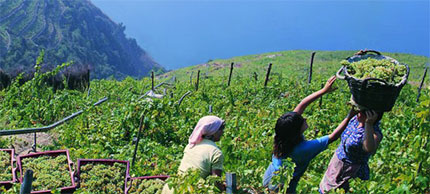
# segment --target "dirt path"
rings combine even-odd
[[[13,138],[13,146],[17,155],[24,155],[30,153],[28,152],[32,150],[32,147],[34,143],[34,133],[30,134],[24,134],[18,135],[1,137],[4,138]],[[55,134],[44,132],[46,133],[37,133],[37,151],[41,151],[40,147],[43,146],[48,145],[52,145],[54,139],[56,138]]]

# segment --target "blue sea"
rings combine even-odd
[[[161,0],[90,0],[115,22],[122,23],[126,26],[126,35],[137,40],[138,44],[151,55],[153,59],[168,69],[174,69],[206,62],[211,59],[215,59],[277,51],[292,50],[358,50],[367,48],[385,52],[394,52],[415,54],[430,57],[429,22],[430,24],[429,1],[398,1],[379,0],[365,1],[311,1],[307,0],[299,1],[273,1],[255,0],[251,1],[239,0],[191,0],[183,1]]]

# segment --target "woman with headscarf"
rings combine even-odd
[[[195,127],[190,137],[187,145],[184,150],[184,155],[181,161],[178,171],[179,174],[183,174],[190,169],[199,169],[201,178],[205,178],[210,175],[215,175],[221,177],[223,169],[223,162],[224,158],[220,148],[214,143],[221,140],[220,139],[223,134],[223,130],[225,126],[224,121],[218,117],[214,116],[206,116],[201,118]],[[163,193],[173,193],[171,189],[168,189],[166,185],[163,189]],[[222,190],[224,189],[221,183],[218,187]]]

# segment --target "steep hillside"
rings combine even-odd
[[[16,0],[0,0],[0,67],[9,71],[16,71],[20,69],[25,69],[34,65],[36,58],[41,50],[45,48],[46,60],[52,66],[68,61],[74,61],[74,65],[86,67],[88,65],[92,70],[92,78],[105,78],[112,75],[116,78],[122,79],[126,76],[140,77],[146,75],[150,70],[163,71],[165,70],[158,64],[136,43],[135,39],[127,38],[124,33],[125,26],[114,22],[88,0],[76,0],[72,1],[66,0],[38,1]]]

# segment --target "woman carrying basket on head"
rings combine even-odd
[[[307,106],[318,98],[325,94],[335,90],[332,86],[337,77],[334,76],[327,80],[324,88],[318,91],[313,93],[302,100],[293,111],[282,115],[277,121],[275,128],[274,146],[272,158],[272,161],[269,165],[264,175],[263,182],[263,186],[267,187],[269,190],[276,191],[282,189],[283,185],[273,184],[271,180],[274,175],[276,177],[283,165],[281,161],[289,156],[296,165],[294,170],[293,177],[288,186],[287,193],[295,193],[300,178],[306,170],[310,162],[314,157],[327,148],[328,144],[338,139],[340,135],[346,127],[348,122],[356,114],[352,108],[348,115],[331,134],[312,140],[305,140],[303,133],[308,127],[306,120],[302,115]]]
[[[369,180],[369,168],[368,163],[369,157],[375,153],[383,137],[379,127],[379,123],[384,113],[377,113],[371,110],[366,111],[362,111],[350,121],[346,129],[341,136],[341,142],[333,156],[322,180],[321,180],[319,189],[320,193],[325,193],[331,190],[342,188],[347,192],[349,191],[349,180],[357,177],[363,180]]]
[[[210,175],[215,175],[221,177],[223,169],[223,162],[224,158],[220,148],[214,142],[220,141],[225,125],[225,121],[215,116],[206,116],[201,118],[195,127],[189,139],[188,144],[184,150],[184,155],[182,159],[178,170],[178,174],[182,174],[191,169],[196,169],[200,171],[200,175],[203,179]],[[173,190],[174,188],[169,189],[166,183],[163,189],[162,193],[167,194],[174,193]],[[224,186],[221,182],[216,185],[220,190],[225,190]]]

